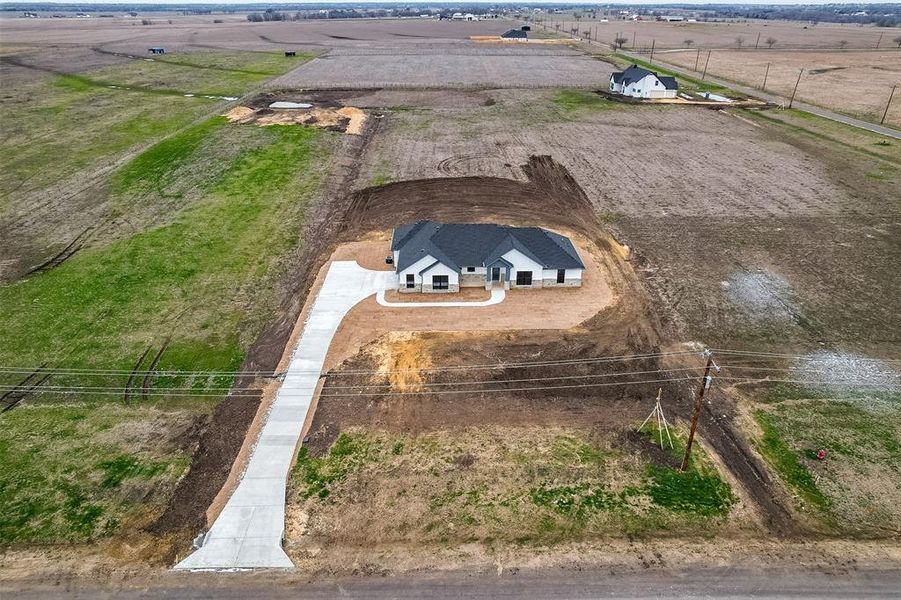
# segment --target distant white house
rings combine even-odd
[[[394,230],[391,248],[397,279],[397,291],[404,292],[444,293],[459,291],[461,287],[482,287],[489,289],[494,286],[506,288],[581,287],[584,265],[571,241],[564,236],[536,227],[521,228],[489,224],[445,224],[424,220],[402,225]]]
[[[658,76],[656,73],[640,67],[633,65],[621,72],[615,72],[610,76],[609,90],[614,93],[637,98],[675,98],[678,91],[678,83],[674,77]]]

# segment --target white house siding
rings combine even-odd
[[[648,75],[638,81],[630,83],[624,91],[624,95],[641,98],[663,98],[676,96],[676,90],[667,90],[663,84],[658,78],[652,75]]]
[[[459,273],[442,263],[438,263],[424,271],[421,276],[421,291],[424,293],[439,293],[458,292],[460,288]],[[444,275],[448,276],[448,289],[444,290],[434,290],[432,284],[432,277],[436,275]]]
[[[422,270],[435,262],[435,258],[430,255],[428,255],[408,266],[397,274],[398,278],[398,291],[403,292],[418,292],[422,291],[422,278],[419,273]],[[410,289],[406,287],[406,274],[413,274],[415,287]]]
[[[509,284],[511,288],[522,287],[541,288],[543,280],[542,275],[544,267],[516,249],[512,249],[501,257],[513,265],[510,272],[510,277]],[[532,286],[516,286],[517,273],[520,271],[532,271]]]
[[[542,275],[542,287],[580,287],[582,283],[582,269],[565,269],[564,283],[557,283],[557,269],[544,269]]]

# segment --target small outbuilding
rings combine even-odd
[[[148,49],[148,52],[155,55],[160,55],[165,53],[165,49],[162,47],[152,47]]]
[[[500,38],[511,39],[527,39],[527,33],[521,29],[511,29],[501,34]]]
[[[624,71],[611,73],[608,91],[630,97],[650,99],[657,98],[676,98],[678,90],[678,83],[674,77],[660,76],[656,73],[633,64]]]
[[[296,51],[285,51],[284,54],[285,57],[292,57],[296,56]]]

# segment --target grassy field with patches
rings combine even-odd
[[[765,402],[754,411],[754,419],[760,432],[755,441],[756,448],[785,485],[797,510],[814,526],[827,532],[866,536],[882,536],[901,532],[901,511],[896,503],[901,491],[901,395],[888,392],[851,391],[839,394],[833,391],[810,390],[794,386],[783,386],[764,395]],[[819,460],[816,455],[821,449],[826,451],[825,459]]]
[[[145,348],[156,350],[168,342],[157,367],[164,370],[234,370],[240,365],[247,348],[284,296],[278,282],[287,256],[299,242],[308,205],[318,191],[335,134],[296,126],[234,126],[215,116],[153,146],[114,173],[110,179],[111,203],[124,213],[144,207],[165,207],[163,223],[80,253],[56,268],[0,288],[0,364],[131,370]],[[165,440],[172,419],[200,420],[231,385],[228,377],[155,378],[149,382],[149,399],[134,398],[130,408],[122,405],[126,376],[56,376],[46,384],[112,387],[89,395],[41,397],[0,417],[0,447],[5,458],[0,480],[9,509],[0,520],[0,542],[49,541],[82,541],[114,532],[119,524],[152,512],[186,468],[192,448],[170,448],[158,440],[142,451],[130,444],[129,428],[158,423],[158,435]],[[202,396],[181,401],[155,394],[153,387],[183,386]],[[23,376],[6,375],[2,383],[14,383]],[[181,170],[193,171],[194,178],[178,177]]]
[[[681,474],[675,467],[682,445],[678,435],[674,451],[657,449],[668,457],[663,465],[615,439],[595,439],[588,431],[535,428],[524,430],[488,428],[461,432],[435,432],[419,436],[396,436],[358,430],[341,433],[326,456],[312,457],[302,450],[289,485],[288,544],[319,543],[360,544],[412,541],[430,543],[505,542],[539,544],[612,535],[669,532],[712,534],[728,519],[737,499],[700,448],[696,452],[689,471]],[[657,447],[649,433],[635,435],[649,447]]]
[[[286,71],[311,58],[308,53],[289,58],[276,53],[252,52],[171,54],[165,62],[143,60],[107,67],[84,74],[58,74],[40,73],[9,88],[0,105],[5,117],[0,124],[0,160],[4,166],[0,176],[0,210],[11,202],[11,196],[38,190],[75,174],[101,165],[135,148],[175,132],[214,109],[221,100],[204,96],[241,96],[254,85]]]

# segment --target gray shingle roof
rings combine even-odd
[[[469,266],[487,266],[514,247],[548,269],[585,268],[576,250],[568,238],[537,227],[519,228],[510,226],[489,224],[443,224],[432,221],[419,221],[414,223],[402,225],[395,229],[392,239],[392,251],[399,251],[396,269],[401,271],[429,254],[448,266],[457,270]]]
[[[614,83],[626,85],[639,81],[648,75],[653,75],[659,79],[666,89],[678,89],[678,85],[675,78],[670,76],[660,76],[655,72],[643,68],[636,65],[632,65],[622,72],[614,72],[612,76]]]

